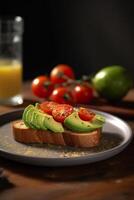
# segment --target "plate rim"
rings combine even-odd
[[[32,165],[37,165],[32,162],[37,161],[35,162],[39,161],[44,163],[46,161],[47,163],[45,164],[39,164],[45,166],[61,166],[74,165],[83,164],[95,162],[99,161],[104,160],[113,156],[119,153],[125,149],[123,148],[126,148],[133,138],[134,137],[130,125],[122,119],[114,115],[110,114],[106,112],[101,111],[94,109],[90,109],[98,113],[103,114],[107,117],[111,117],[124,123],[127,128],[129,132],[129,136],[127,140],[123,139],[123,141],[118,145],[114,147],[104,151],[95,153],[88,155],[73,157],[60,157],[56,158],[54,157],[48,158],[42,157],[28,156],[20,154],[14,153],[4,150],[0,147],[0,156],[2,156],[8,158],[8,159],[17,161],[29,164],[32,163]],[[20,112],[23,112],[24,108],[18,108],[20,109],[15,109],[11,111],[1,113],[0,116],[0,118],[7,115],[12,114],[16,114]],[[60,162],[59,165],[57,164],[51,164],[56,161]],[[23,162],[22,159],[28,159],[28,162]],[[8,120],[8,124],[9,123],[13,120]],[[91,159],[95,159],[97,161],[95,161]],[[67,165],[68,160],[70,161]],[[7,123],[3,123],[3,126],[5,124]],[[31,161],[29,163],[29,160],[33,160]],[[0,129],[1,127],[2,125],[0,125]],[[72,164],[69,163],[72,162]],[[110,157],[109,155],[110,152]],[[15,160],[14,158],[15,156]],[[46,164],[48,163],[48,165]],[[76,161],[76,164],[75,163]],[[78,164],[77,163],[78,161]]]

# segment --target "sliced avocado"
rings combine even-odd
[[[64,130],[62,124],[54,120],[54,118],[50,115],[40,112],[39,111],[35,109],[36,110],[34,110],[32,115],[34,116],[31,122],[33,126],[34,125],[37,128],[42,130],[46,130],[48,129],[54,132],[63,132]]]
[[[31,123],[33,125],[38,129],[41,129],[38,118],[38,113],[34,110],[32,114],[33,116]]]
[[[71,130],[73,131],[80,132],[89,132],[102,127],[104,123],[104,120],[101,121],[100,119],[99,121],[100,115],[96,115],[98,116],[93,118],[95,119],[92,120],[92,122],[81,120],[79,116],[77,111],[76,111],[74,112],[65,119],[64,123],[65,127],[66,127]]]
[[[52,131],[53,132],[64,132],[64,129],[62,123],[55,121],[53,117],[52,116],[42,112],[32,105],[29,105],[29,106],[25,108],[23,115],[23,120],[26,126],[31,128],[36,129],[46,130],[48,129]]]
[[[50,115],[43,113],[45,114],[42,114],[44,117],[45,118],[44,121],[46,127],[53,132],[61,132],[59,133],[64,132],[64,129],[62,123],[55,121],[53,117]]]
[[[35,108],[34,107],[33,105],[28,105],[30,106],[27,106],[24,110],[22,117],[22,119],[27,127],[30,127],[29,122],[27,122],[27,117],[26,119],[27,114],[31,108]]]
[[[39,103],[35,103],[35,108],[39,109],[37,108],[39,108]]]
[[[25,108],[22,119],[23,119],[24,122],[27,127],[35,129],[41,129],[41,123],[42,119],[38,119],[41,118],[39,114],[36,114],[40,112],[32,105],[29,105],[29,106]],[[45,130],[47,129],[43,127],[43,130]]]
[[[102,115],[96,114],[94,118],[92,119],[91,123],[95,125],[97,125],[97,124],[101,126],[105,123],[105,119]]]
[[[33,123],[34,117],[33,112],[34,114],[35,109],[34,106],[32,107],[28,110],[27,109],[26,117],[26,121],[28,124],[30,128],[36,129],[36,125]]]
[[[39,112],[35,109],[34,113],[32,114],[34,115],[32,123],[33,124],[35,125],[37,129],[46,130],[47,130],[47,129],[44,122],[44,116]]]
[[[33,124],[38,125],[36,126],[40,127],[41,130],[46,130],[48,129],[52,131],[53,132],[64,132],[64,129],[61,123],[54,120],[54,118],[50,115],[40,112],[36,112],[35,114],[35,118],[36,118],[34,122],[33,120]]]

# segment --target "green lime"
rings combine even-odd
[[[109,66],[102,69],[93,77],[92,82],[93,86],[100,95],[109,100],[118,100],[123,98],[128,92],[132,86],[133,85],[133,81],[132,78],[128,72],[129,71],[125,68],[121,66],[116,65],[114,66]]]

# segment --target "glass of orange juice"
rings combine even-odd
[[[23,103],[23,99],[21,94],[22,82],[22,44],[23,24],[23,20],[21,17],[17,16],[17,17],[0,19],[0,104],[16,105],[21,104]]]

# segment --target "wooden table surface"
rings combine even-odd
[[[3,180],[0,180],[0,200],[21,200],[30,198],[33,200],[50,200],[54,199],[63,200],[89,200],[87,199],[96,200],[129,200],[134,199],[134,141],[132,141],[130,145],[121,153],[107,160],[95,163],[78,166],[68,167],[40,167],[23,164],[8,160],[0,157],[0,167],[4,169]],[[30,97],[32,100],[32,94],[30,93],[29,84],[24,87],[23,93],[26,100],[24,106],[30,102]],[[0,106],[0,113],[18,108],[19,107]],[[131,117],[131,119],[124,119],[129,123],[134,131],[134,117]],[[131,91],[130,99],[134,101],[134,91]]]

